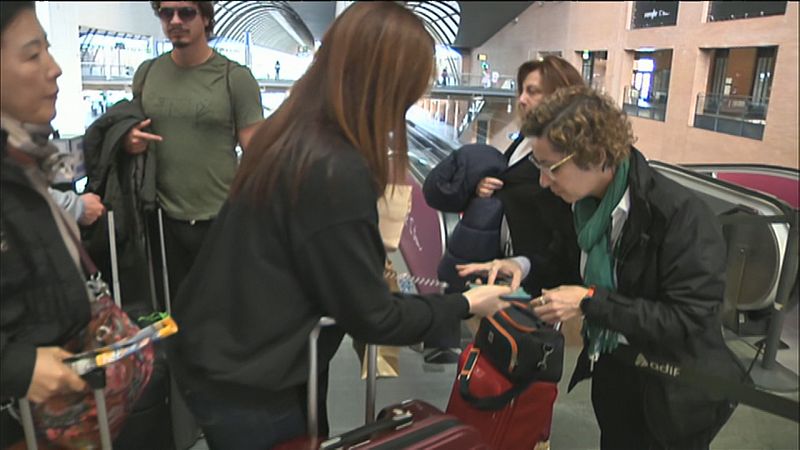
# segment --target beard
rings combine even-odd
[[[190,45],[191,37],[189,30],[182,27],[175,27],[167,30],[167,36],[170,40],[174,48],[185,48]]]

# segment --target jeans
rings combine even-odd
[[[263,402],[251,402],[244,404],[232,399],[210,396],[205,392],[182,389],[183,396],[203,431],[208,445],[211,450],[223,449],[228,450],[268,449],[282,442],[307,434],[307,383],[297,387],[288,399],[280,394],[280,404],[270,403],[268,398]],[[327,410],[328,368],[318,374],[318,436],[327,437],[329,433]]]
[[[203,430],[209,449],[240,450],[260,450],[269,449],[282,442],[306,434],[306,420],[300,400],[280,408],[269,408],[256,405],[243,405],[210,396],[198,391],[184,392],[185,398],[197,421]]]

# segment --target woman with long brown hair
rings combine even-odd
[[[213,226],[191,272],[181,288],[172,311],[182,330],[172,349],[176,375],[188,403],[203,428],[210,448],[268,448],[276,443],[304,433],[304,400],[307,380],[307,336],[320,316],[333,316],[339,325],[324,330],[320,340],[321,379],[325,380],[328,364],[345,334],[370,343],[404,345],[421,341],[434,332],[471,315],[488,316],[504,306],[497,296],[510,291],[508,287],[486,286],[460,294],[419,296],[391,294],[382,276],[385,254],[378,227],[376,203],[389,180],[401,179],[407,167],[405,113],[424,93],[433,80],[434,44],[419,18],[395,2],[357,2],[345,11],[332,25],[306,74],[294,84],[290,97],[255,133],[232,187],[231,195]]]

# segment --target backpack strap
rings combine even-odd
[[[151,68],[158,57],[151,59],[144,62],[143,65],[147,65],[144,69],[144,74],[141,82],[137,90],[135,84],[132,88],[134,98],[141,98],[147,77]]]
[[[230,84],[230,75],[232,63],[226,56],[226,75],[225,73],[226,81],[226,87],[229,99],[230,105],[231,117],[233,125],[233,135],[234,139],[238,142],[238,127],[236,117],[236,113],[234,101]]]

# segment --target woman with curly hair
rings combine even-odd
[[[697,388],[646,373],[619,359],[619,346],[657,360],[668,360],[712,375],[741,378],[743,371],[723,341],[720,314],[725,286],[726,249],[718,222],[708,207],[687,189],[654,171],[635,147],[630,122],[609,98],[586,87],[571,87],[556,91],[526,117],[522,133],[536,138],[530,159],[540,170],[539,184],[573,206],[574,224],[564,223],[564,227],[574,226],[581,251],[580,269],[583,285],[563,285],[542,291],[542,296],[534,300],[535,313],[550,324],[582,315],[584,344],[569,389],[583,379],[592,377],[592,402],[601,432],[601,449],[706,448],[733,411],[733,404]],[[510,274],[522,271],[513,260],[503,260],[503,272]]]

